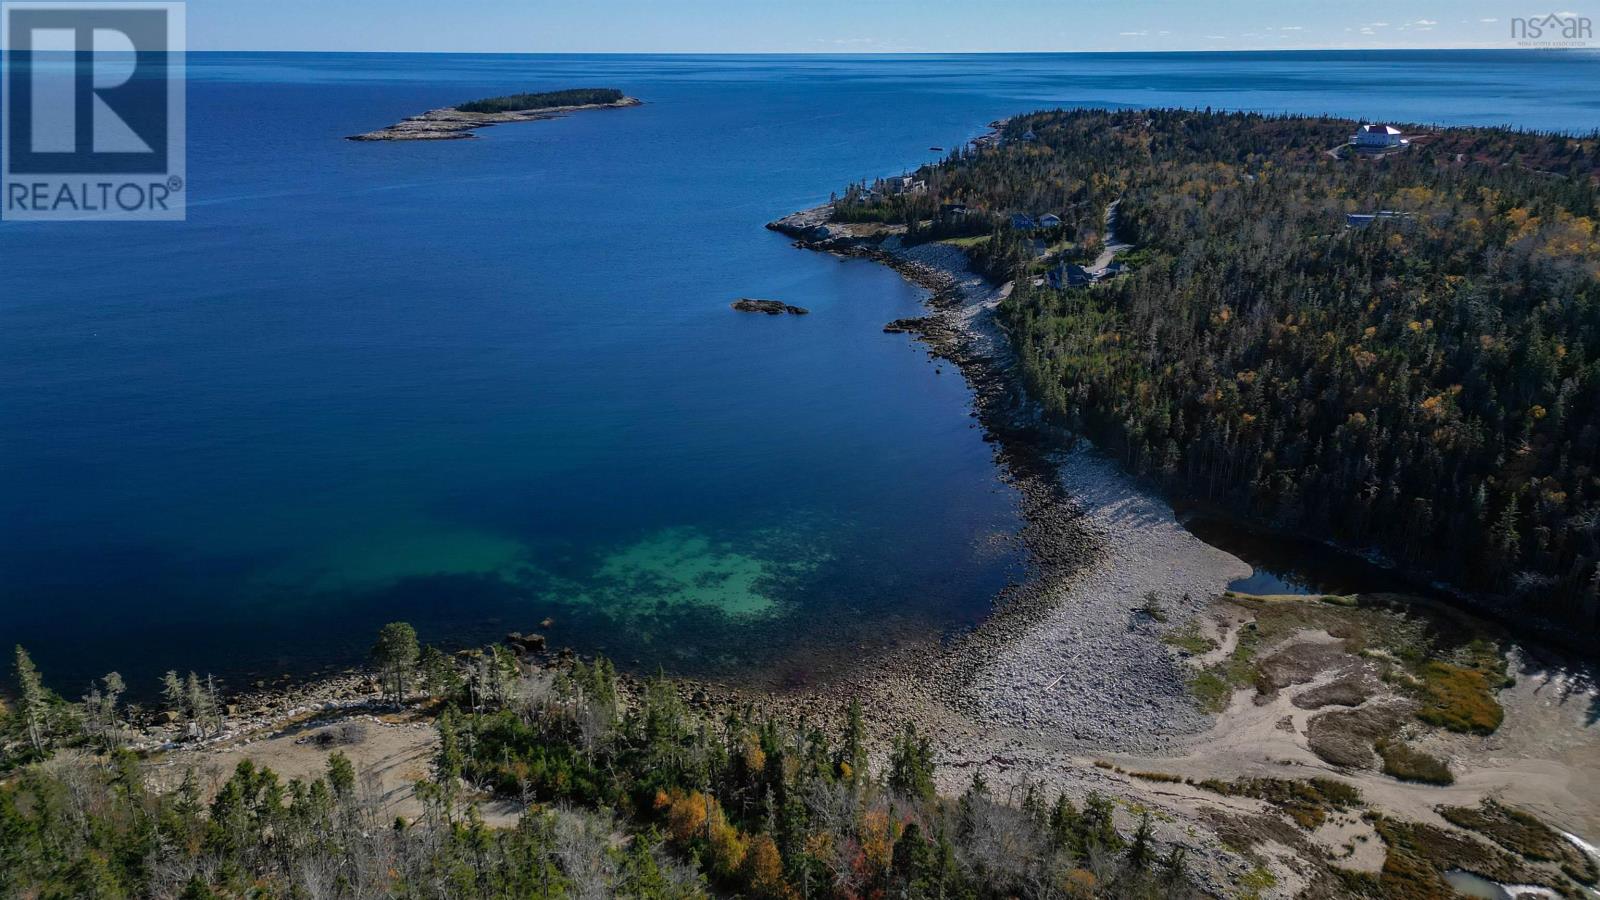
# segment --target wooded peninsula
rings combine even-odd
[[[1596,138],[1484,129],[1405,129],[1420,136],[1398,152],[1372,156],[1351,152],[1349,120],[1174,110],[1049,111],[1011,119],[995,136],[909,175],[910,191],[856,184],[834,204],[837,221],[903,223],[908,243],[943,240],[960,245],[989,277],[1017,284],[1002,310],[1033,391],[1053,413],[1177,494],[1280,529],[1327,538],[1500,598],[1528,612],[1594,629],[1600,615],[1600,253]],[[1138,248],[1120,257],[1120,274],[1091,283],[1048,277],[1053,269],[1087,263],[1103,250],[1107,208],[1116,201],[1116,237]],[[1060,220],[1047,230],[1032,220],[1047,214]]]

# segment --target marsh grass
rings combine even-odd
[[[1371,821],[1386,846],[1386,857],[1382,869],[1375,873],[1353,872],[1337,868],[1333,870],[1344,890],[1341,896],[1378,897],[1394,900],[1425,900],[1457,896],[1442,875],[1451,869],[1464,869],[1502,883],[1524,883],[1549,884],[1560,879],[1548,877],[1539,870],[1523,864],[1516,858],[1484,842],[1436,827],[1373,815]],[[1570,891],[1563,891],[1562,896],[1578,896]]]
[[[1400,780],[1438,785],[1454,784],[1455,778],[1445,761],[1398,741],[1387,739],[1381,739],[1375,743],[1374,748],[1383,760],[1383,773]]]
[[[1313,830],[1325,822],[1330,812],[1341,811],[1362,805],[1360,790],[1343,782],[1327,778],[1315,778],[1304,780],[1269,778],[1251,778],[1228,782],[1212,779],[1197,782],[1195,786],[1226,796],[1244,796],[1264,801],[1280,808],[1303,829]]]
[[[1478,808],[1458,807],[1441,807],[1437,810],[1443,818],[1458,827],[1484,835],[1506,849],[1531,861],[1559,864],[1563,872],[1577,882],[1591,886],[1600,880],[1600,868],[1595,861],[1530,813],[1485,799]]]
[[[1228,598],[1255,617],[1241,629],[1238,646],[1228,658],[1195,672],[1189,685],[1200,707],[1215,714],[1226,709],[1233,692],[1261,682],[1258,661],[1261,652],[1305,629],[1322,629],[1341,641],[1346,652],[1378,661],[1384,668],[1385,680],[1418,700],[1417,718],[1427,724],[1462,733],[1493,734],[1505,716],[1495,694],[1511,682],[1502,644],[1483,635],[1483,624],[1412,598],[1387,594],[1324,597],[1324,602],[1299,602],[1229,593]],[[1198,653],[1204,645],[1198,633],[1186,626],[1163,638],[1169,643]],[[1428,615],[1415,615],[1418,609],[1429,609]]]
[[[1420,680],[1420,694],[1423,702],[1417,713],[1419,719],[1429,724],[1457,732],[1487,735],[1496,731],[1504,719],[1504,711],[1495,696],[1497,685],[1491,686],[1488,675],[1481,669],[1469,668],[1435,660],[1426,663],[1415,673]]]

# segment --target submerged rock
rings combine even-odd
[[[787,304],[777,300],[746,298],[741,298],[731,303],[732,309],[743,312],[754,312],[765,313],[769,315],[780,315],[786,313],[796,315],[805,315],[809,313],[807,309]]]

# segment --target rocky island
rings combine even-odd
[[[378,130],[349,136],[347,140],[362,141],[454,140],[474,138],[477,129],[504,123],[534,121],[558,117],[569,113],[586,110],[623,108],[641,105],[641,101],[613,88],[587,88],[537,93],[523,93],[473,101],[456,106],[431,110]]]
[[[809,310],[776,300],[748,298],[741,298],[730,304],[732,309],[743,312],[764,313],[770,315],[781,315],[785,313],[795,315],[807,315]]]

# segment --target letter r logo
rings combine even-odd
[[[170,4],[30,3],[7,3],[4,10],[5,48],[10,61],[5,71],[7,169],[14,174],[166,174],[169,170],[169,130],[174,122],[169,102],[174,50],[169,41]]]
[[[180,0],[0,0],[0,219],[11,221],[174,221],[186,218],[188,192],[186,157],[185,4]]]

